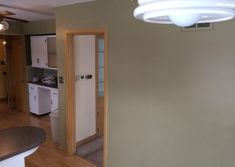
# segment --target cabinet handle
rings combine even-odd
[[[37,100],[37,98],[38,97],[34,96],[34,100]]]
[[[52,101],[51,99],[51,103],[52,105]]]
[[[53,93],[53,95],[57,95],[57,93]]]
[[[37,63],[39,63],[39,58],[36,59]]]

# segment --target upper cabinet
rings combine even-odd
[[[43,36],[32,36],[31,39],[31,55],[32,65],[33,67],[46,68],[48,67],[47,52],[47,37]]]
[[[30,37],[31,53],[32,67],[42,68],[46,68],[53,69],[57,68],[57,64],[56,47],[56,38],[57,37],[49,35],[51,36],[32,36]]]

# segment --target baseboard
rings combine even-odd
[[[100,136],[96,134],[94,135],[89,137],[81,141],[77,142],[76,141],[76,146],[78,146],[85,143],[90,141]]]

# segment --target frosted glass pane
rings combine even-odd
[[[104,39],[99,39],[98,42],[98,63],[99,67],[98,76],[99,80],[98,78],[99,83],[98,81],[99,96],[103,96],[104,94]]]

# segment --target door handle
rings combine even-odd
[[[85,78],[88,79],[92,79],[92,75],[85,75]]]
[[[76,81],[81,80],[93,79],[91,78],[94,77],[90,74],[86,75],[76,75],[75,78]]]

